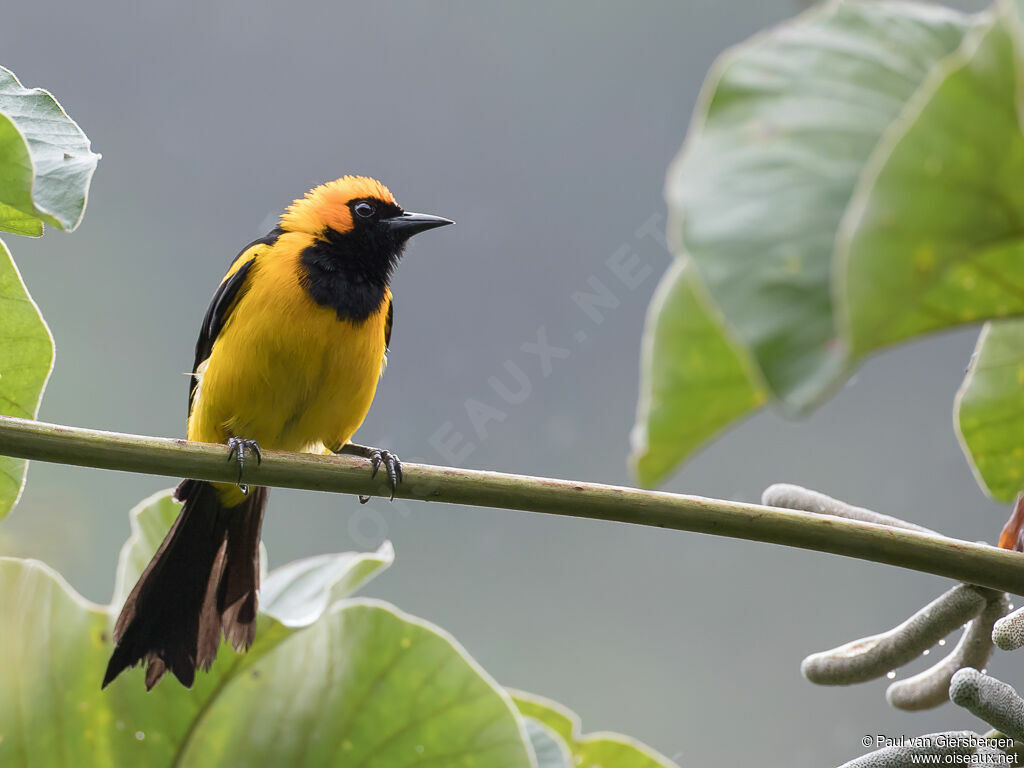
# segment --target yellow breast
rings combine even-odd
[[[380,307],[361,323],[340,319],[334,310],[317,304],[301,285],[299,257],[310,238],[297,233],[286,233],[273,245],[256,251],[245,289],[216,340],[210,356],[201,373],[200,386],[188,423],[189,439],[221,443],[233,436],[256,440],[265,449],[317,451],[347,443],[365,418],[372,401],[385,357],[385,321],[392,294],[388,291]]]

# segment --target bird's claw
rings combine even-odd
[[[386,469],[389,487],[391,491],[390,499],[393,500],[398,483],[403,480],[401,462],[397,455],[387,450],[374,449],[370,456],[371,466],[371,478],[375,478],[382,465]],[[362,499],[365,497],[360,497],[361,503],[367,503]]]
[[[397,455],[389,451],[361,445],[347,443],[333,450],[337,453],[358,456],[369,460],[371,464],[371,479],[375,478],[382,465],[387,473],[388,482],[391,492],[390,499],[394,500],[395,492],[399,483],[403,480],[402,464]],[[359,494],[359,503],[366,504],[371,497]]]
[[[249,486],[241,482],[245,464],[246,452],[252,453],[256,457],[257,465],[261,465],[262,459],[261,453],[257,441],[235,437],[230,437],[227,443],[229,448],[228,461],[237,460],[238,468],[238,479],[237,483],[239,488],[243,493],[248,494]]]

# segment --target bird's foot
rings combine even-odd
[[[391,491],[390,499],[393,500],[398,484],[403,480],[402,465],[398,456],[390,451],[377,448],[348,443],[336,452],[342,454],[359,456],[368,459],[371,463],[371,478],[375,477],[383,465],[388,479],[388,485]],[[358,500],[365,505],[371,497],[360,495]]]
[[[256,457],[257,465],[261,464],[262,458],[258,443],[254,440],[245,439],[237,437],[231,437],[227,443],[229,448],[228,461],[236,460],[238,467],[238,486],[241,491],[247,495],[249,487],[241,482],[247,453],[250,453]]]

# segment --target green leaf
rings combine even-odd
[[[831,296],[831,273],[836,233],[861,170],[881,136],[938,61],[957,47],[969,18],[931,5],[887,2],[833,2],[817,7],[734,48],[720,58],[707,78],[693,124],[680,156],[668,171],[667,198],[674,218],[670,234],[695,261],[702,281],[740,342],[749,348],[771,393],[798,412],[815,405],[834,385],[848,363],[842,344],[838,343]]]
[[[52,337],[36,305],[31,298],[5,244],[0,240],[0,415],[34,419],[44,389],[52,368],[54,351]],[[0,456],[0,518],[4,518],[20,497],[26,475],[27,461]]]
[[[109,618],[104,608],[84,601],[59,575],[41,563],[0,557],[0,624],[7,629],[0,633],[0,655],[3,683],[0,690],[0,765],[15,767],[39,766],[100,768],[127,765],[167,765],[174,748],[167,740],[176,734],[163,723],[159,709],[146,699],[142,685],[115,698],[102,696],[99,685],[110,649],[107,637]],[[166,757],[162,762],[150,762],[154,754]]]
[[[634,739],[619,734],[604,732],[581,735],[579,717],[570,710],[548,699],[520,691],[510,691],[517,708],[528,721],[532,718],[545,726],[567,744],[572,755],[572,764],[578,768],[678,768],[677,764]]]
[[[1009,319],[986,324],[982,331],[970,366],[956,398],[955,421],[961,446],[979,483],[994,499],[1011,502],[1024,487],[1024,319]]]
[[[328,765],[391,768],[395,766],[487,766],[491,768],[530,767],[532,762],[523,730],[509,699],[447,634],[436,628],[377,601],[355,600],[338,604],[311,627],[293,635],[225,690],[200,722],[183,757],[183,763],[195,767],[232,764],[269,766]]]
[[[81,221],[89,183],[99,156],[90,151],[88,139],[47,91],[23,88],[12,73],[0,66],[0,230],[33,237],[42,234],[43,221],[70,231]],[[53,363],[53,343],[51,334],[29,294],[5,244],[0,241],[0,415],[34,418]],[[0,456],[0,518],[5,517],[20,496],[26,475],[27,461]]]
[[[919,334],[987,318],[1024,313],[1024,161],[1024,136],[1018,111],[1021,85],[1015,14],[1007,13],[974,30],[960,49],[940,66],[877,150],[854,197],[840,246],[838,291],[852,351],[857,355]]]
[[[631,459],[637,479],[642,485],[651,486],[663,479],[675,466],[728,424],[761,405],[766,400],[756,370],[743,349],[735,343],[708,302],[686,258],[678,258],[670,267],[658,286],[648,312],[642,345],[640,397],[636,423],[631,438],[633,448]]]
[[[330,605],[356,592],[379,571],[390,566],[394,558],[393,547],[389,541],[384,541],[376,552],[350,552],[317,556],[295,561],[276,569],[264,580],[260,595],[262,610],[286,626],[292,628],[308,626],[319,619]]]
[[[25,234],[41,234],[42,221],[69,231],[79,224],[84,212],[89,185],[100,156],[90,151],[90,142],[78,126],[64,111],[51,94],[41,89],[25,89],[12,72],[0,67],[0,206],[0,229]],[[30,222],[33,218],[38,221],[34,228]]]
[[[0,203],[0,231],[31,237],[41,236],[43,232],[43,223],[38,218],[24,213],[4,203]]]

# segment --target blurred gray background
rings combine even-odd
[[[265,232],[282,206],[314,184],[352,171],[381,177],[407,208],[453,217],[459,225],[417,238],[398,273],[392,358],[360,440],[394,449],[405,458],[446,463],[436,447],[438,429],[462,434],[465,466],[623,483],[638,384],[638,347],[646,305],[669,258],[656,240],[635,230],[664,212],[661,191],[666,165],[680,146],[702,77],[720,50],[799,10],[794,0],[558,4],[245,2],[164,4],[39,0],[5,8],[1,60],[27,84],[51,89],[103,153],[84,223],[72,236],[52,231],[39,241],[11,238],[10,247],[57,340],[57,364],[39,415],[49,421],[170,437],[183,434],[187,371],[202,313],[227,264],[242,245]],[[559,699],[582,715],[585,730],[614,729],[642,739],[683,765],[744,763],[821,768],[860,755],[863,734],[914,734],[982,725],[951,705],[929,714],[901,715],[883,702],[884,682],[847,689],[820,689],[801,680],[798,663],[805,654],[889,627],[950,586],[938,578],[866,563],[754,543],[515,512],[410,503],[358,505],[353,498],[274,490],[265,530],[272,565],[319,552],[369,548],[389,537],[397,549],[396,565],[365,590],[449,629],[500,682]],[[670,490],[752,501],[773,481],[793,481],[973,540],[994,538],[1007,511],[982,497],[956,444],[949,413],[976,332],[965,329],[880,355],[814,417],[796,424],[766,412],[731,430],[666,484]],[[169,479],[34,464],[22,504],[0,527],[0,553],[45,559],[93,601],[109,600],[117,553],[128,532],[126,511]],[[625,245],[653,270],[636,290],[615,289],[619,304],[595,324],[571,298],[594,278],[616,285],[604,261]],[[487,384],[492,375],[513,386],[507,360],[528,373],[531,392],[522,403],[508,405]],[[569,350],[544,377],[537,357],[521,350],[542,327],[551,343]],[[499,410],[483,438],[474,433],[465,404],[474,400]],[[1019,685],[1019,658],[1001,653],[990,668]]]

